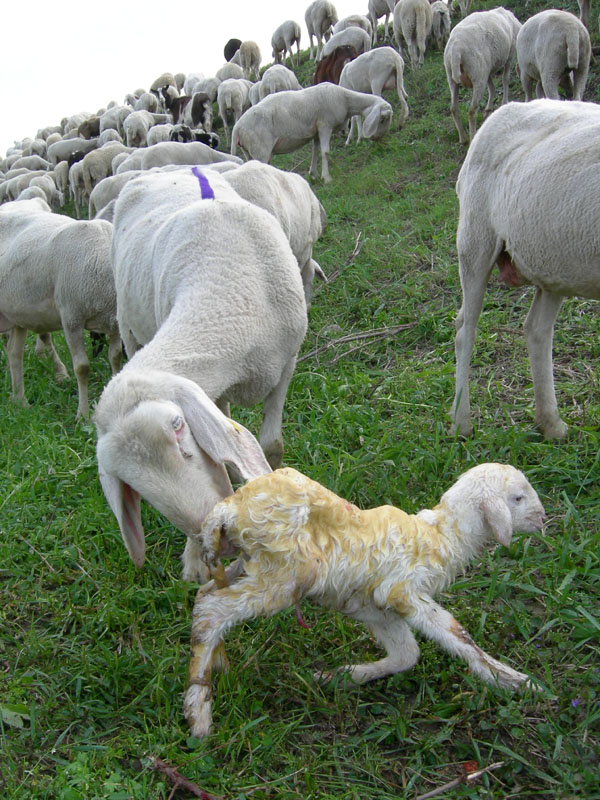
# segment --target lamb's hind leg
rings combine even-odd
[[[275,586],[272,574],[265,577],[244,577],[232,586],[205,594],[202,586],[197,595],[192,614],[192,649],[189,670],[189,681],[184,700],[184,712],[194,736],[201,738],[209,734],[212,722],[210,677],[212,669],[223,670],[228,667],[224,651],[223,637],[225,632],[234,625],[257,616],[272,615],[296,603],[295,584]]]
[[[463,658],[468,664],[472,672],[489,685],[498,685],[504,688],[515,689],[522,687],[536,688],[527,675],[520,673],[492,657],[477,646],[468,633],[454,617],[442,607],[429,598],[423,597],[421,601],[405,619],[413,627],[440,645],[449,653]]]
[[[321,672],[315,673],[315,678],[319,680],[328,681],[337,673],[342,672],[348,673],[354,682],[360,684],[410,669],[416,664],[419,658],[419,647],[410,629],[404,620],[394,612],[388,610],[361,614],[353,614],[354,617],[364,622],[378,643],[385,648],[387,656],[374,662],[345,666],[331,672]]]

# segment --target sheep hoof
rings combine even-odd
[[[560,419],[556,421],[543,423],[538,423],[539,427],[541,428],[545,438],[550,439],[564,440],[567,438],[568,430],[568,426]]]
[[[453,422],[450,426],[449,431],[450,435],[453,436],[469,437],[473,431],[473,427],[470,422],[462,423]]]

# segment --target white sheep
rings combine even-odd
[[[364,29],[371,37],[373,30],[371,22],[367,16],[356,14],[352,14],[341,19],[333,26],[332,35],[340,32],[350,27],[358,27]]]
[[[230,114],[233,118],[233,124],[237,123],[242,115],[250,106],[249,92],[252,84],[249,80],[244,78],[240,79],[228,79],[224,81],[219,85],[217,93],[217,103],[219,110],[219,114],[222,120],[227,144],[230,140],[230,131],[228,123]]]
[[[45,170],[47,171],[51,169],[53,165],[47,160],[37,155],[31,155],[27,156],[22,156],[11,164],[11,169],[24,168],[28,170]]]
[[[381,98],[352,91],[327,82],[296,91],[282,92],[269,96],[246,111],[234,126],[232,134],[232,154],[235,154],[238,146],[250,157],[269,163],[273,154],[292,152],[312,140],[313,145],[310,174],[317,178],[317,164],[319,148],[321,153],[322,175],[324,182],[331,182],[327,156],[332,133],[346,126],[352,116],[359,115],[364,118],[363,137],[367,139],[380,139],[389,129],[392,118],[392,106]]]
[[[83,166],[81,160],[71,165],[68,172],[69,192],[74,205],[75,213],[78,220],[81,218],[81,209],[84,203],[85,187],[83,177]]]
[[[201,92],[207,95],[212,103],[216,102],[218,87],[221,81],[218,77],[210,77],[208,78],[202,78],[196,81],[192,89],[189,93],[191,95]]]
[[[449,37],[451,28],[451,17],[449,8],[447,4],[444,0],[435,0],[431,3],[432,19],[432,23],[431,38],[435,41],[438,51],[443,49]]]
[[[54,172],[50,171],[45,175],[35,177],[30,181],[29,188],[40,188],[44,194],[44,198],[53,211],[65,205],[65,200],[64,196],[57,186]]]
[[[356,26],[350,26],[344,30],[332,35],[322,48],[319,61],[323,59],[332,53],[339,47],[348,46],[352,47],[359,55],[371,49],[371,36],[363,29]]]
[[[100,134],[109,129],[115,129],[123,138],[125,134],[123,126],[124,121],[132,112],[132,108],[126,105],[112,107],[105,112],[100,117],[99,128]]]
[[[69,188],[69,166],[68,161],[60,161],[55,166],[53,170],[54,179],[58,190],[62,196],[63,200],[63,206],[66,201]]]
[[[23,380],[23,354],[27,329],[43,334],[62,328],[71,354],[79,392],[77,417],[87,418],[89,412],[88,397],[89,362],[86,353],[83,333],[85,328],[109,335],[109,359],[114,373],[120,367],[121,347],[116,318],[116,301],[110,251],[112,226],[105,222],[76,221],[51,212],[50,207],[42,200],[32,199],[0,207],[0,329],[10,331],[7,349],[13,396],[18,402],[25,403]]]
[[[174,127],[172,123],[163,123],[151,127],[147,134],[146,141],[148,147],[149,147],[160,142],[170,141],[171,133]]]
[[[111,143],[117,142],[123,144],[123,140],[121,136],[117,130],[108,128],[101,133],[98,138],[98,146],[101,147],[106,144]]]
[[[320,60],[323,41],[327,42],[331,34],[331,28],[338,22],[338,16],[334,5],[328,0],[314,0],[307,8],[305,12],[305,23],[308,31],[309,43],[309,58],[313,59]],[[313,36],[316,41],[316,45],[313,56]]]
[[[244,77],[249,81],[253,75],[254,80],[258,80],[261,61],[262,59],[260,49],[256,41],[248,40],[241,43],[238,53],[239,53],[240,65],[243,71]]]
[[[591,46],[590,37],[586,27],[577,17],[569,12],[555,9],[548,9],[532,16],[523,25],[516,39],[516,51],[521,80],[527,101],[532,99],[534,86],[537,82],[537,96],[560,100],[559,85],[563,85],[571,91],[574,100],[582,100],[588,73],[591,54]]]
[[[245,77],[242,68],[237,64],[228,62],[218,69],[215,76],[220,82],[229,79],[241,79]]]
[[[59,161],[68,161],[71,156],[76,152],[80,152],[87,153],[94,149],[98,146],[98,139],[85,139],[77,136],[76,138],[64,139],[49,146],[47,154],[48,160],[54,167]]]
[[[410,514],[388,504],[364,511],[292,468],[281,469],[251,480],[211,510],[197,539],[199,550],[215,577],[211,590],[199,589],[192,613],[192,644],[184,711],[195,737],[207,736],[211,727],[211,670],[227,670],[223,637],[232,626],[259,616],[269,616],[295,605],[300,620],[299,603],[305,599],[363,622],[387,654],[381,659],[314,673],[314,679],[326,682],[344,672],[358,685],[413,668],[421,653],[413,630],[438,643],[445,651],[466,661],[472,673],[491,686],[513,690],[538,688],[529,677],[483,651],[453,615],[434,600],[493,540],[507,547],[515,530],[531,533],[542,529],[547,517],[539,497],[523,473],[509,465],[487,462],[465,472],[433,508]],[[240,549],[245,573],[230,585],[220,563],[220,554]]]
[[[297,47],[296,66],[300,67],[300,52],[301,32],[300,25],[293,20],[286,20],[274,32],[271,40],[272,54],[275,64],[280,64],[283,59],[284,62],[286,57],[289,53],[290,63],[294,66],[294,57],[292,49],[294,42]]]
[[[106,387],[94,412],[98,433],[98,460],[103,489],[118,520],[128,550],[137,566],[144,561],[144,539],[140,516],[140,494],[190,537],[197,534],[203,519],[215,502],[232,491],[222,462],[232,462],[244,478],[270,471],[268,463],[249,432],[225,417],[209,400],[250,405],[263,401],[263,420],[259,439],[268,459],[278,465],[282,456],[281,415],[287,389],[307,326],[306,306],[298,266],[279,223],[269,213],[241,199],[215,170],[191,170],[147,173],[129,182],[118,197],[114,220],[113,254],[119,321],[131,359]],[[206,574],[190,541],[184,552],[184,578],[192,579]]]
[[[384,89],[396,89],[401,108],[399,119],[399,128],[403,125],[409,114],[406,91],[403,84],[404,61],[401,55],[390,46],[382,46],[369,51],[348,62],[344,67],[340,76],[339,85],[345,88],[382,97]],[[355,123],[358,129],[357,133],[359,142],[362,137],[360,117],[353,117],[346,143],[347,145],[351,140]]]
[[[496,8],[491,10],[472,13],[460,21],[452,30],[444,51],[444,63],[451,96],[451,111],[459,136],[460,143],[465,144],[475,136],[477,110],[487,87],[488,91],[488,100],[484,113],[485,117],[493,110],[493,76],[501,70],[503,91],[502,104],[507,103],[510,73],[516,50],[516,40],[521,24],[510,10],[503,8]],[[460,85],[473,86],[473,93],[468,112],[469,130],[468,140],[460,115],[458,93]]]
[[[163,124],[171,121],[170,115],[153,113],[142,110],[130,113],[123,121],[123,128],[127,147],[145,147],[147,143],[147,134],[151,127],[156,124]]]
[[[298,90],[302,88],[294,72],[285,66],[280,64],[274,64],[265,70],[259,83],[258,98],[261,100],[268,95],[283,91],[292,90]],[[250,104],[253,105],[251,98],[249,97]]]
[[[89,218],[92,219],[97,217],[100,211],[112,201],[117,198],[122,188],[134,177],[140,174],[140,170],[133,170],[106,177],[95,185],[89,197]]]
[[[484,124],[471,144],[456,184],[460,207],[457,243],[463,302],[456,321],[456,394],[453,407],[454,431],[470,433],[469,372],[477,324],[488,279],[496,262],[500,270],[500,278],[510,286],[535,285],[534,299],[524,325],[533,379],[537,422],[547,438],[565,438],[568,428],[559,416],[553,383],[552,346],[554,324],[565,295],[600,299],[600,278],[598,272],[600,230],[595,220],[599,193],[598,154],[600,146],[600,107],[594,103],[564,102],[544,99],[523,103],[511,103],[497,110]]]
[[[253,83],[249,91],[248,98],[251,106],[253,106],[260,102],[260,95],[262,80]]]
[[[120,143],[110,143],[85,155],[81,162],[82,166],[81,168],[84,187],[84,194],[81,199],[89,200],[92,190],[97,183],[108,176],[112,174],[112,162],[115,156],[120,153],[130,153],[133,149]]]
[[[15,200],[30,184],[33,179],[47,174],[46,170],[37,170],[35,171],[26,171],[8,179],[4,185],[4,195],[6,200]]]
[[[226,161],[233,161],[238,164],[242,163],[240,158],[220,152],[201,142],[193,142],[185,143],[170,141],[172,142],[161,142],[151,147],[141,149],[130,154],[113,171],[114,175],[134,169],[146,170],[156,167],[172,164],[205,164]]]
[[[158,113],[163,109],[156,94],[149,92],[144,92],[136,101],[134,105],[134,110],[137,111],[144,110],[155,113]],[[177,95],[176,87],[174,90]]]
[[[307,308],[310,308],[315,274],[321,279],[326,280],[319,264],[312,257],[313,246],[322,233],[326,219],[325,211],[306,180],[296,173],[278,169],[272,166],[256,161],[250,161],[242,165],[221,173],[225,179],[243,199],[256,205],[272,214],[278,221],[290,244],[301,274]]]
[[[394,8],[393,17],[393,23],[394,37],[401,52],[401,34],[407,45],[412,69],[423,66],[427,40],[431,36],[432,24],[432,10],[429,0],[400,0]]]
[[[372,27],[372,42],[374,47],[377,42],[378,36],[378,20],[383,16],[385,17],[384,22],[384,42],[389,40],[389,19],[391,14],[393,14],[394,8],[398,0],[368,0],[368,14]]]

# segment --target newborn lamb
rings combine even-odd
[[[200,588],[193,608],[192,651],[184,710],[194,736],[208,735],[211,725],[211,669],[226,669],[222,637],[231,626],[259,615],[272,615],[307,598],[366,623],[374,637],[387,651],[387,656],[375,662],[341,667],[358,684],[412,668],[419,658],[419,648],[411,628],[434,640],[450,653],[464,658],[474,673],[488,684],[514,689],[522,686],[534,688],[527,676],[496,660],[479,648],[456,619],[432,599],[435,594],[449,585],[491,538],[508,546],[514,529],[532,533],[542,527],[546,516],[539,498],[523,474],[512,466],[493,463],[479,465],[464,473],[435,507],[412,516],[390,505],[363,511],[290,467],[253,479],[214,507],[204,521],[198,542],[204,560],[214,567],[215,582]],[[219,555],[232,552],[232,546],[241,548],[246,574],[229,586],[225,585],[222,566],[216,566]],[[338,670],[314,676],[328,681]]]

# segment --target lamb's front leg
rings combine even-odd
[[[386,650],[387,656],[374,662],[345,666],[331,672],[323,672],[315,673],[315,678],[319,680],[328,681],[340,672],[347,672],[353,681],[360,684],[410,669],[416,664],[419,658],[419,647],[407,623],[397,614],[393,611],[386,610],[379,611],[375,609],[351,615],[365,623],[376,640]]]
[[[411,613],[405,616],[407,623],[436,642],[453,655],[459,656],[466,661],[474,674],[490,685],[499,685],[504,688],[515,689],[523,687],[536,688],[528,676],[513,669],[492,657],[476,645],[468,633],[452,615],[430,598],[422,597]]]
[[[275,576],[271,573],[267,578],[251,577],[242,578],[234,585],[206,594],[201,587],[196,597],[192,614],[191,658],[188,675],[188,686],[184,700],[184,713],[190,726],[192,735],[200,738],[209,734],[212,722],[211,703],[211,669],[226,669],[227,665],[224,656],[223,636],[230,627],[245,620],[264,615],[272,615],[294,604],[296,600],[296,584],[278,585]]]

